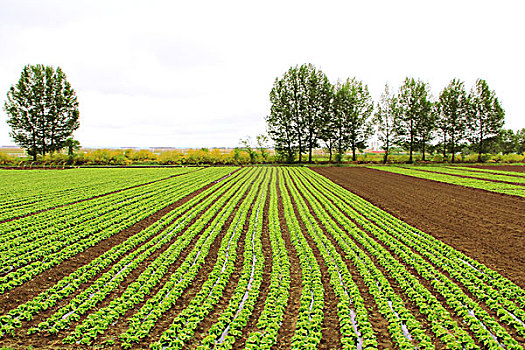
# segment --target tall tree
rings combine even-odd
[[[80,142],[77,140],[75,140],[71,137],[70,137],[66,139],[63,145],[64,147],[68,149],[68,155],[70,156],[74,156],[74,152],[75,150],[79,150],[81,147]]]
[[[64,73],[59,67],[55,71],[54,67],[39,65],[27,65],[23,69],[18,83],[9,89],[4,107],[9,117],[7,122],[12,129],[10,134],[14,141],[28,152],[36,161],[38,155],[56,151],[64,147],[65,142],[79,126],[79,120],[78,103],[76,95]]]
[[[308,161],[312,163],[312,152],[314,148],[318,147],[323,126],[330,117],[330,112],[332,93],[332,85],[325,74],[320,70],[316,68],[311,64],[300,66],[300,80],[303,85],[301,89],[305,95],[304,105],[302,107],[303,112],[299,117],[303,119],[301,124],[305,126],[305,139],[308,152]]]
[[[497,141],[497,151],[503,154],[517,153],[518,147],[518,134],[515,134],[512,129],[501,129]]]
[[[445,158],[447,145],[450,150],[452,164],[455,160],[455,154],[457,150],[457,145],[465,138],[468,121],[468,100],[466,91],[463,82],[457,79],[453,79],[448,86],[444,88],[440,94],[436,107],[437,111],[437,125],[440,130],[443,137],[443,153]]]
[[[516,132],[517,148],[516,152],[519,154],[524,154],[525,152],[525,128],[521,128],[523,129],[519,130]]]
[[[308,161],[312,162],[312,151],[318,144],[322,126],[328,117],[331,97],[331,86],[325,74],[310,64],[304,64],[300,66],[291,67],[280,79],[276,79],[270,95],[270,100],[272,104],[270,116],[266,119],[268,126],[268,134],[274,141],[277,151],[285,156],[288,161],[293,161],[297,153],[300,163],[304,153],[308,151]]]
[[[261,158],[262,158],[265,164],[268,160],[268,156],[269,154],[267,148],[268,137],[264,134],[260,134],[256,136],[257,147],[260,153]]]
[[[319,137],[323,142],[329,153],[329,162],[333,162],[333,154],[336,147],[336,142],[337,138],[336,131],[339,130],[339,125],[337,120],[334,114],[335,110],[334,105],[335,102],[334,87],[335,86],[331,85],[331,93],[330,103],[328,104],[328,108],[325,121],[321,125]]]
[[[394,141],[395,110],[396,102],[396,98],[391,93],[388,84],[385,84],[385,91],[380,95],[380,100],[377,104],[376,112],[373,119],[373,123],[377,128],[377,136],[382,145],[381,147],[385,152],[383,159],[383,163],[386,164],[390,150]]]
[[[475,145],[478,152],[478,162],[482,162],[482,154],[484,151],[484,143],[487,139],[496,137],[499,133],[503,126],[505,113],[498,100],[493,90],[490,90],[486,81],[482,79],[478,79],[469,96],[469,139]]]
[[[334,116],[336,120],[337,129],[335,129],[337,150],[339,156],[348,149],[352,149],[352,160],[356,161],[356,151],[360,148],[364,148],[373,131],[370,117],[373,111],[374,104],[367,87],[364,83],[354,78],[348,79],[342,84],[338,83],[335,94],[334,105]]]
[[[395,110],[396,114],[396,122],[395,131],[398,144],[409,151],[409,163],[413,163],[413,152],[419,145],[423,145],[422,149],[424,155],[424,145],[429,141],[430,133],[432,129],[432,119],[431,112],[432,104],[428,98],[427,84],[419,80],[407,77],[401,87],[396,99],[397,103]]]
[[[270,93],[271,108],[270,115],[266,117],[268,135],[274,141],[274,145],[277,155],[289,162],[294,162],[298,149],[296,121],[295,117],[297,114],[293,88],[294,87],[290,81],[293,77],[295,72],[291,68],[282,79],[276,79],[273,87]]]

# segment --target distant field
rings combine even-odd
[[[451,166],[369,166],[369,168],[425,179],[484,190],[518,196],[525,197],[525,178],[520,170],[522,166],[510,166],[498,171],[495,169],[481,169],[465,167]]]
[[[0,345],[16,348],[58,349],[122,348],[145,349],[522,349],[525,344],[525,277],[524,239],[525,206],[522,198],[481,191],[366,168],[242,167],[134,169],[2,170],[0,178]],[[488,182],[523,179],[520,175],[441,167],[428,171],[410,168],[416,175],[454,173]]]

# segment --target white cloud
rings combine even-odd
[[[82,144],[92,146],[163,146],[186,147],[236,146],[240,137],[265,132],[264,116],[269,112],[268,95],[274,80],[292,65],[308,62],[320,67],[333,82],[355,76],[367,83],[374,96],[378,97],[386,82],[396,88],[406,76],[419,77],[431,84],[435,96],[454,76],[463,79],[469,87],[479,77],[487,79],[490,87],[495,90],[507,113],[507,126],[516,129],[525,127],[525,110],[520,92],[525,76],[522,34],[525,30],[518,2],[459,1],[324,1],[266,1],[257,3],[242,1],[147,1],[0,1],[0,93],[16,82],[23,65],[41,63],[62,67],[80,98],[81,126],[76,135]],[[0,125],[0,144],[11,144],[6,123]],[[2,110],[0,119],[7,119]]]

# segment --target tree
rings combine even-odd
[[[379,140],[382,144],[381,148],[385,151],[383,162],[386,165],[391,146],[394,142],[395,109],[396,103],[395,97],[391,95],[388,84],[385,84],[385,91],[380,95],[380,100],[377,104],[376,112],[373,119],[373,123],[377,126],[377,135]]]
[[[260,134],[256,136],[257,147],[260,153],[261,158],[262,158],[265,163],[268,161],[269,151],[268,153],[267,146],[268,138],[265,134]]]
[[[334,117],[336,120],[336,145],[339,157],[348,149],[352,149],[352,160],[356,161],[356,150],[365,147],[368,140],[372,133],[372,125],[369,120],[372,113],[374,104],[366,85],[354,78],[352,79],[347,79],[345,83],[337,85],[335,94],[334,105]]]
[[[457,79],[453,79],[448,86],[443,89],[436,104],[437,116],[437,125],[441,132],[443,139],[443,156],[446,157],[446,148],[448,146],[452,155],[451,161],[454,162],[458,143],[462,141],[466,135],[467,124],[468,120],[468,101],[467,94],[464,87],[464,83]]]
[[[276,151],[290,162],[294,160],[297,153],[300,163],[304,153],[308,150],[308,159],[311,163],[313,149],[318,146],[322,125],[326,122],[329,112],[331,93],[331,85],[326,75],[311,64],[304,64],[300,66],[291,67],[280,79],[276,79],[270,95],[270,100],[272,104],[270,116],[266,118],[268,126],[268,134],[275,144]]]
[[[413,151],[417,148],[418,144],[422,145],[424,159],[424,147],[426,143],[430,141],[430,133],[432,129],[432,121],[431,110],[432,104],[427,98],[429,94],[427,90],[427,84],[419,80],[412,78],[406,78],[403,85],[401,87],[396,99],[397,103],[395,110],[396,114],[396,120],[395,131],[397,139],[396,143],[409,151],[409,163],[413,163]]]
[[[274,142],[275,150],[279,157],[283,158],[288,162],[294,162],[297,152],[302,152],[302,144],[297,140],[299,139],[297,123],[298,107],[297,99],[299,92],[297,81],[297,67],[291,67],[284,75],[282,79],[276,78],[272,89],[270,93],[270,98],[271,106],[270,115],[266,117],[268,135]]]
[[[38,153],[44,155],[49,152],[54,152],[64,147],[64,142],[79,126],[79,121],[78,103],[76,95],[64,73],[58,66],[56,70],[52,67],[40,65],[27,65],[23,69],[18,83],[9,89],[4,107],[9,117],[7,122],[12,129],[10,135],[18,145],[25,149],[36,161]]]
[[[516,132],[517,148],[516,152],[519,154],[524,154],[525,152],[525,128],[521,128],[523,129],[519,130]]]
[[[255,164],[256,162],[257,154],[255,150],[253,149],[252,144],[252,140],[249,136],[244,139],[241,139],[240,142],[244,149],[247,154],[248,154],[250,161],[251,164]]]
[[[305,126],[306,146],[308,150],[308,162],[312,163],[312,152],[314,148],[318,147],[318,143],[322,133],[323,126],[328,120],[330,116],[330,111],[332,95],[332,86],[327,77],[322,71],[317,69],[313,65],[309,64],[300,66],[300,80],[303,85],[302,89],[305,95],[305,105],[301,108],[303,112],[299,116],[302,120],[301,124]]]
[[[69,156],[73,156],[75,150],[79,150],[80,148],[80,142],[70,137],[64,141],[63,146],[68,149],[68,154]]]
[[[496,137],[499,133],[504,123],[504,117],[505,113],[498,100],[494,91],[490,90],[486,81],[482,79],[478,79],[469,96],[469,139],[476,147],[478,154],[478,162],[482,162],[482,154],[484,151],[484,143],[487,139]]]
[[[330,102],[327,109],[326,120],[322,124],[320,128],[319,139],[323,141],[329,153],[329,162],[332,162],[333,158],[333,152],[336,147],[336,142],[337,138],[336,133],[339,130],[340,126],[335,117],[335,110],[334,105],[335,101],[334,88],[332,84],[331,89],[331,95]]]
[[[514,133],[512,129],[501,129],[497,139],[497,143],[498,152],[501,152],[503,154],[517,153],[518,147],[518,135]]]

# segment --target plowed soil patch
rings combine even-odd
[[[493,269],[522,287],[525,287],[525,205],[524,199],[474,189],[365,168],[354,167],[311,168],[331,180],[413,226],[426,232]]]

